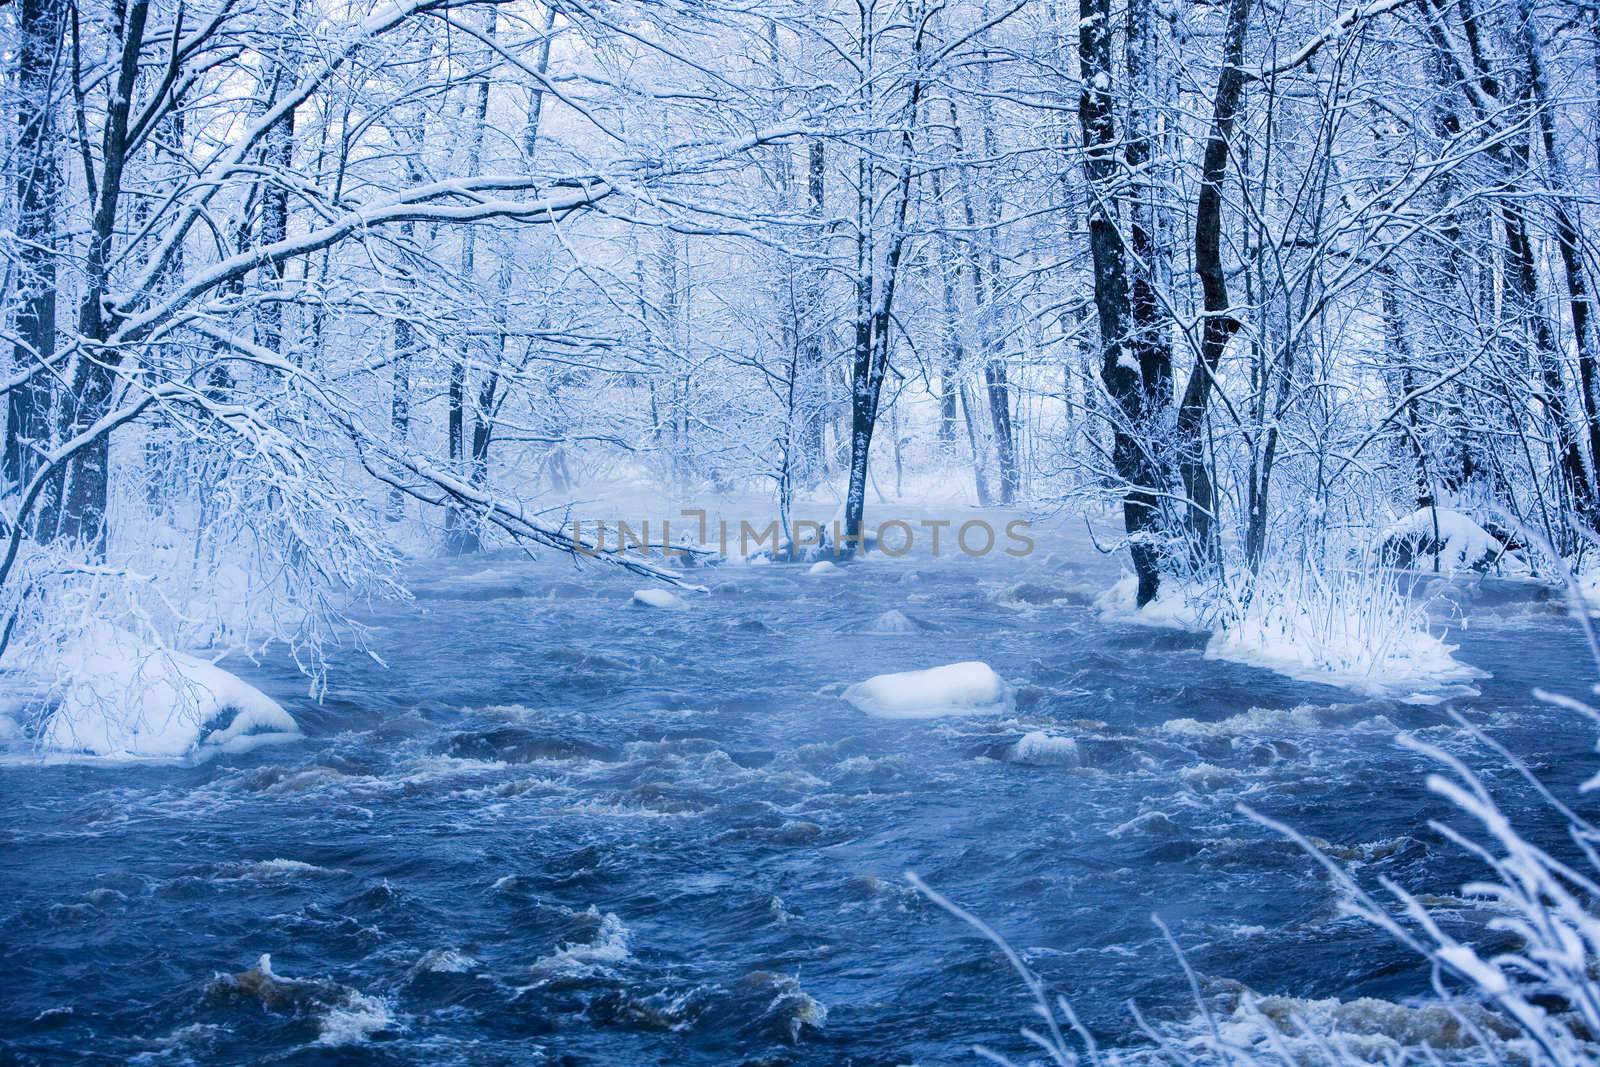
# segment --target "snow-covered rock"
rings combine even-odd
[[[892,635],[913,633],[919,630],[917,623],[904,613],[896,609],[891,609],[879,615],[867,629],[869,633],[884,635]]]
[[[922,670],[879,675],[845,689],[843,698],[865,713],[880,718],[916,719],[958,715],[991,714],[1010,710],[1013,705],[1012,690],[994,670],[982,662],[968,661]]]
[[[656,588],[648,588],[634,591],[630,602],[636,605],[663,610],[686,610],[689,606],[683,599],[676,594],[668,590]]]
[[[1436,556],[1438,570],[1446,572],[1487,569],[1499,560],[1506,550],[1501,541],[1463,513],[1446,508],[1431,507],[1420,509],[1385,528],[1378,536],[1378,546],[1382,559],[1391,566],[1433,569]]]
[[[820,560],[808,567],[807,574],[820,576],[827,575],[835,575],[841,573],[841,568],[829,560]]]
[[[1033,731],[1023,736],[1006,751],[1007,762],[1036,766],[1078,766],[1081,760],[1077,744],[1072,738],[1055,736],[1041,731]]]
[[[152,646],[126,630],[101,624],[65,650],[60,665],[60,699],[40,730],[40,744],[46,749],[106,756],[168,757],[239,746],[246,737],[298,735],[297,722],[273,699],[219,666],[193,656]]]

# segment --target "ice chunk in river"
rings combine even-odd
[[[631,601],[635,604],[658,609],[671,610],[684,610],[689,606],[682,598],[668,590],[655,588],[636,590],[632,595]]]
[[[65,683],[59,703],[41,732],[41,744],[48,749],[106,755],[169,757],[236,746],[248,735],[292,736],[299,733],[295,720],[272,698],[225,670],[197,657],[152,646],[125,630],[101,624],[64,652],[61,667]]]
[[[860,710],[875,717],[914,719],[959,715],[988,714],[1011,710],[1013,702],[1012,690],[985,662],[968,661],[923,670],[879,675],[847,688],[841,696]]]

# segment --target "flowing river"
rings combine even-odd
[[[305,738],[196,764],[9,763],[0,773],[0,1058],[29,1062],[295,1062],[634,1064],[968,1064],[975,1042],[1022,1056],[1026,992],[995,949],[907,885],[908,868],[1000,929],[1107,1044],[1137,1044],[1127,1001],[1154,1018],[1187,1019],[1194,1011],[1182,970],[1151,916],[1165,920],[1208,990],[1401,1001],[1427,991],[1427,971],[1384,936],[1342,916],[1331,884],[1300,850],[1237,812],[1241,802],[1327,841],[1340,863],[1448,898],[1476,869],[1426,823],[1450,811],[1424,787],[1425,760],[1393,744],[1404,729],[1471,758],[1542,841],[1559,827],[1449,716],[1451,706],[1469,715],[1567,795],[1593,768],[1594,732],[1579,716],[1534,701],[1534,686],[1581,695],[1595,674],[1576,623],[1549,600],[1466,589],[1451,635],[1460,659],[1490,672],[1477,696],[1434,707],[1375,700],[1204,657],[1204,637],[1101,621],[1092,600],[1115,579],[1118,563],[1064,532],[1029,557],[875,559],[827,576],[788,566],[708,568],[687,612],[629,606],[643,580],[600,567],[492,556],[418,570],[415,601],[368,617],[384,666],[355,651],[333,660],[328,698],[314,703],[288,661],[228,664],[296,714]],[[838,694],[871,674],[983,659],[1017,688],[1014,713],[917,721],[869,719]],[[1017,750],[1018,739],[1037,730],[1071,741]],[[1463,900],[1452,920],[1479,929],[1488,918]],[[878,633],[889,610],[909,618],[913,632]]]

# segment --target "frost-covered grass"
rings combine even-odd
[[[1096,601],[1103,619],[1210,633],[1206,656],[1267,668],[1301,680],[1345,687],[1369,695],[1428,701],[1472,691],[1467,684],[1481,673],[1453,657],[1456,649],[1435,633],[1426,603],[1412,597],[1409,577],[1368,551],[1343,566],[1324,566],[1307,555],[1267,562],[1258,573],[1227,565],[1208,581],[1165,579],[1156,599],[1142,608],[1135,608],[1135,579],[1125,576]]]
[[[1370,695],[1435,700],[1444,694],[1461,692],[1480,672],[1454,658],[1455,649],[1433,632],[1426,604],[1410,597],[1405,576],[1368,558],[1353,567],[1321,568],[1303,559],[1270,565],[1249,581],[1223,584],[1214,634],[1206,649],[1207,656],[1265,667],[1302,680],[1338,685]]]

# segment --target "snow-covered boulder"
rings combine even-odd
[[[172,757],[236,747],[244,738],[268,735],[280,738],[299,734],[295,720],[272,698],[220,667],[191,655],[154,647],[125,630],[107,625],[95,627],[64,651],[60,666],[59,700],[41,728],[39,742],[45,749],[107,756]]]
[[[880,718],[915,719],[960,715],[991,714],[1010,710],[1013,705],[1013,692],[1003,679],[985,663],[969,661],[922,670],[879,675],[845,689],[843,698],[865,713]]]
[[[637,590],[632,594],[631,603],[641,606],[662,610],[687,610],[688,604],[676,594],[668,590],[655,588]]]
[[[867,629],[868,633],[884,635],[894,635],[916,633],[919,629],[919,625],[903,612],[896,609],[890,609],[877,617]]]
[[[807,574],[817,576],[836,575],[842,573],[842,569],[830,560],[820,560],[808,567]]]
[[[1056,736],[1040,731],[1033,731],[1023,736],[1008,749],[1005,757],[1008,762],[1034,766],[1079,766],[1080,756],[1077,744],[1072,738]]]
[[[1436,556],[1438,570],[1446,572],[1486,569],[1499,560],[1506,550],[1501,541],[1463,513],[1445,508],[1430,507],[1420,509],[1385,528],[1378,536],[1378,549],[1384,562],[1395,567],[1433,569]]]

